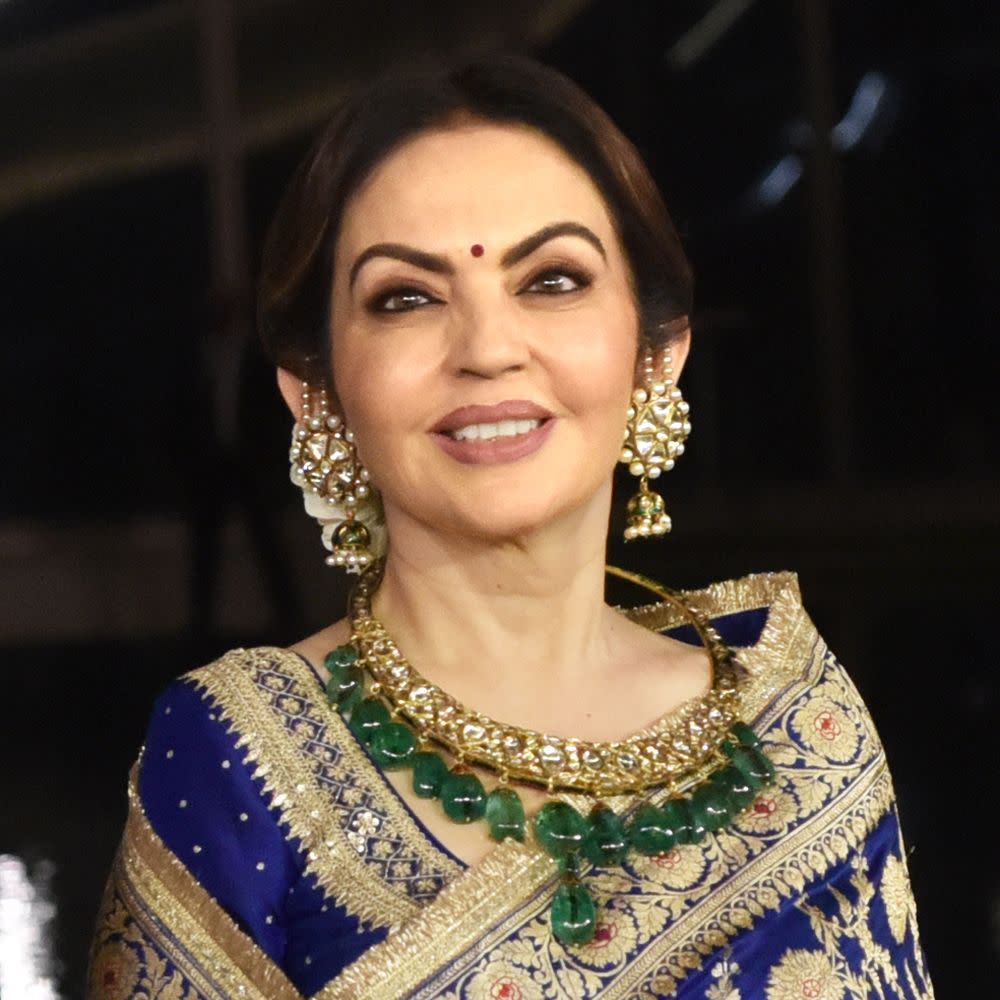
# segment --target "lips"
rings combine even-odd
[[[463,464],[486,465],[506,463],[526,457],[541,448],[555,424],[552,413],[529,401],[514,400],[488,406],[480,405],[462,407],[451,412],[436,425],[432,432],[433,439],[444,452]]]
[[[461,407],[448,414],[436,425],[431,429],[434,433],[447,434],[472,425],[499,423],[503,421],[536,420],[543,422],[554,416],[551,412],[530,401],[518,400],[511,400],[491,405],[473,405]]]

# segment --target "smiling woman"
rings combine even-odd
[[[790,573],[755,576],[680,595],[645,580],[662,602],[624,613],[604,603],[604,563],[614,464],[623,460],[640,480],[626,537],[664,533],[670,521],[650,483],[672,467],[690,427],[677,383],[690,344],[691,273],[661,198],[636,152],[599,109],[562,76],[523,59],[500,59],[452,71],[387,78],[343,106],[293,179],[268,239],[261,284],[260,325],[293,419],[292,470],[337,565],[361,573],[346,616],[289,649],[237,650],[173,683],[158,701],[130,792],[131,812],[95,942],[93,997],[635,997],[929,997],[889,777],[878,738],[852,684],[813,630]]]

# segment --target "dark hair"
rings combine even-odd
[[[277,210],[264,247],[258,299],[258,319],[263,344],[271,360],[303,377],[324,377],[318,369],[328,359],[328,317],[333,255],[343,210],[350,196],[378,163],[407,140],[420,133],[464,120],[532,126],[556,143],[589,174],[606,201],[631,270],[643,337],[653,345],[662,344],[684,328],[676,321],[691,311],[692,277],[689,264],[665,204],[637,150],[606,115],[580,88],[560,73],[524,57],[505,55],[486,59],[455,69],[416,70],[385,76],[343,103],[297,170]]]

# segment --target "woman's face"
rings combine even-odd
[[[603,199],[585,171],[542,134],[526,127],[471,124],[422,134],[383,160],[347,203],[335,252],[330,334],[337,396],[372,480],[382,493],[390,535],[409,525],[496,541],[517,539],[588,506],[606,518],[612,470],[619,453],[638,347],[638,321],[627,264]]]

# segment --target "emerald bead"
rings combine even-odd
[[[772,763],[760,752],[751,748],[739,747],[734,749],[730,756],[733,764],[756,790],[773,780],[775,773]]]
[[[370,744],[375,731],[389,721],[389,713],[387,708],[380,700],[372,698],[365,698],[351,712],[350,727],[355,736],[364,744]]]
[[[431,751],[418,751],[411,756],[410,761],[413,767],[413,788],[416,795],[421,798],[429,799],[438,797],[441,793],[442,784],[448,773],[447,765],[439,754]]]
[[[445,813],[452,821],[460,823],[469,823],[483,817],[486,807],[486,792],[477,775],[465,772],[449,772],[442,782],[440,796]]]
[[[499,786],[487,795],[485,810],[485,817],[489,827],[491,838],[500,842],[509,837],[523,843],[525,835],[525,814],[523,804],[517,792],[509,787]]]
[[[629,828],[629,842],[639,853],[650,856],[656,855],[669,850],[676,845],[676,836],[674,830],[668,827],[663,810],[650,804],[645,804],[636,811]]]
[[[730,727],[729,731],[739,742],[743,747],[759,750],[762,745],[761,741],[751,727],[740,721],[736,721]]]
[[[326,654],[324,663],[328,671],[332,673],[338,668],[350,666],[356,663],[358,654],[354,646],[349,644],[345,644],[337,647]]]
[[[326,687],[327,699],[343,713],[353,712],[363,697],[363,675],[361,669],[355,664],[343,664],[333,667],[330,671],[331,675]]]
[[[751,749],[747,750],[758,769],[758,773],[765,774],[764,784],[769,784],[775,780],[776,776],[776,770],[773,763],[762,750]]]
[[[592,897],[587,889],[575,879],[567,879],[557,888],[551,906],[551,926],[555,938],[565,945],[575,945],[584,944],[593,939],[596,925],[596,908]]]
[[[691,799],[682,800],[686,816],[689,821],[689,838],[688,843],[693,844],[697,844],[704,840],[707,835],[708,831],[703,821],[703,817],[695,810]]]
[[[715,832],[721,829],[728,823],[731,817],[728,790],[708,782],[699,786],[692,794],[690,802],[692,815],[695,821],[695,825],[702,825],[707,832]]]
[[[577,850],[581,847],[588,825],[584,817],[572,806],[562,801],[548,801],[536,814],[534,822],[535,836],[545,851],[551,856],[557,859]]]
[[[712,782],[728,789],[731,807],[733,816],[743,811],[756,797],[756,790],[742,772],[732,764],[717,772],[712,778]]]
[[[623,862],[628,848],[628,842],[624,822],[611,808],[603,804],[599,804],[594,807],[589,816],[589,826],[581,847],[582,852],[593,864],[603,866],[618,865]]]
[[[394,770],[407,766],[416,750],[416,739],[412,731],[405,725],[395,722],[389,722],[376,729],[371,738],[371,747],[372,755],[378,764],[388,770]]]
[[[664,819],[664,829],[672,832],[676,845],[689,844],[693,842],[693,823],[688,802],[682,799],[671,799],[663,805],[661,809]]]

